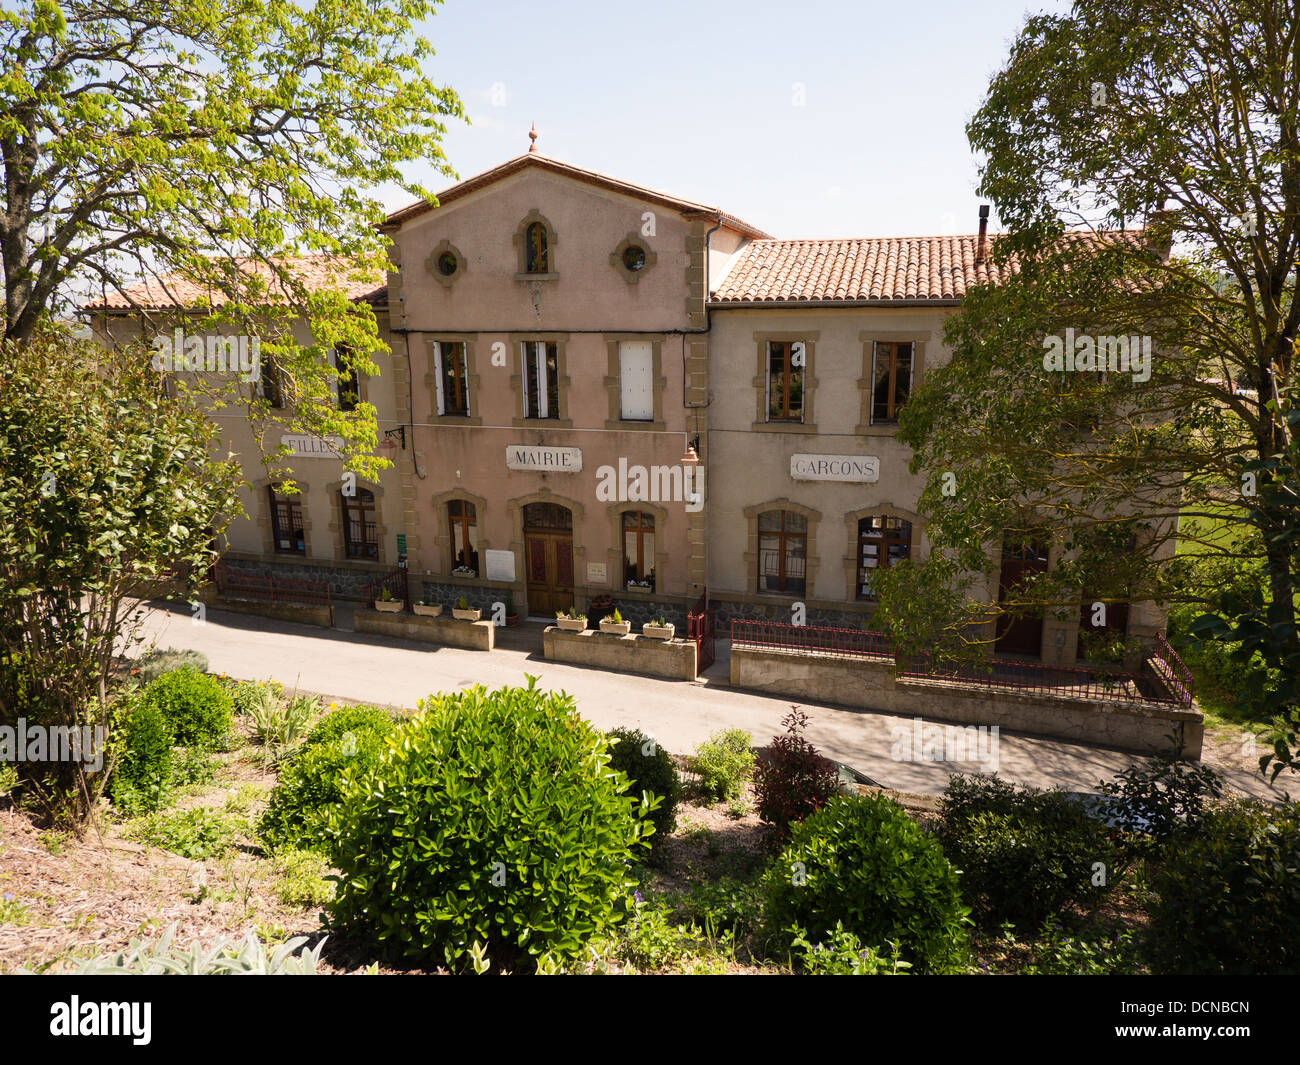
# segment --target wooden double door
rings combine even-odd
[[[530,504],[524,508],[524,536],[528,607],[529,614],[536,616],[553,616],[557,611],[570,609],[574,604],[574,567],[571,511],[557,504]]]
[[[1004,603],[1015,598],[1020,584],[1034,575],[1048,569],[1048,546],[1045,541],[1026,540],[1004,544],[999,585],[999,602]],[[1022,608],[1007,611],[998,618],[996,652],[1041,657],[1043,642],[1043,615],[1041,610]]]

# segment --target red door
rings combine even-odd
[[[1015,598],[1016,588],[1027,578],[1048,568],[1048,544],[1039,541],[1027,540],[1004,544],[999,585],[999,604]],[[998,618],[996,652],[1042,657],[1043,616],[1041,610],[1023,609],[1004,613]]]

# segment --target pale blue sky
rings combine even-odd
[[[432,78],[459,91],[473,124],[452,123],[445,141],[447,155],[463,179],[527,150],[529,122],[536,121],[540,151],[568,162],[725,209],[779,237],[906,235],[970,232],[977,228],[977,163],[963,132],[993,73],[1000,68],[1027,11],[1067,9],[1063,0],[926,0],[915,2],[668,0],[645,6],[608,0],[446,0],[425,31],[438,53],[427,68]],[[388,207],[404,206],[409,197],[395,190],[382,198]],[[438,189],[449,183],[426,171],[417,176]],[[804,105],[796,106],[796,82],[804,85]]]

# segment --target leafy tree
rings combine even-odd
[[[1300,238],[1300,71],[1293,58],[1298,12],[1284,0],[1079,0],[1068,14],[1030,16],[967,131],[984,160],[979,193],[992,199],[1007,231],[990,242],[989,269],[996,283],[973,289],[944,330],[952,361],[931,371],[903,409],[899,436],[914,449],[913,469],[929,473],[921,502],[934,552],[924,566],[903,566],[878,574],[885,617],[905,647],[984,633],[999,609],[1077,610],[1080,601],[1185,603],[1213,607],[1225,586],[1254,594],[1282,662],[1296,661],[1295,441],[1288,400],[1300,316],[1295,265]],[[1064,339],[1080,335],[1151,338],[1152,359],[1105,373],[1057,371],[1046,338]],[[1000,606],[983,602],[981,577],[996,587],[996,544],[1046,534],[1064,549],[1061,565],[1024,583]]]
[[[350,467],[372,477],[384,462],[368,455],[376,439],[373,407],[340,412],[330,400],[331,387],[357,373],[378,374],[373,356],[383,350],[369,304],[347,298],[347,280],[384,277],[386,239],[374,228],[384,212],[368,190],[389,182],[423,198],[430,194],[401,173],[401,164],[419,161],[441,174],[452,173],[439,145],[445,116],[464,117],[458,96],[423,73],[433,48],[414,31],[439,0],[195,0],[191,3],[31,0],[0,12],[0,160],[4,168],[0,236],[4,305],[0,337],[29,339],[43,318],[66,311],[77,297],[118,295],[152,328],[171,329],[156,310],[181,298],[189,325],[259,336],[262,359],[274,367],[295,398],[287,417],[299,431],[341,436]],[[305,317],[315,342],[304,347],[293,340],[292,324]],[[245,387],[240,396],[263,418],[270,410]],[[307,252],[324,256],[306,270],[300,260]],[[321,285],[324,264],[336,273],[333,284]],[[327,356],[342,350],[338,367]]]
[[[30,339],[0,341],[0,724],[12,726],[20,716],[30,725],[104,728],[110,725],[110,685],[115,654],[137,639],[142,615],[131,603],[157,582],[176,574],[191,590],[212,560],[212,541],[237,503],[238,463],[213,453],[218,429],[194,403],[160,396],[145,353],[136,348],[111,354],[42,326]],[[18,763],[24,787],[44,800],[50,813],[79,827],[95,803],[107,773],[88,771],[85,762],[52,759]]]

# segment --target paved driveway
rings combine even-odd
[[[161,647],[194,648],[208,655],[210,670],[242,679],[274,678],[286,686],[346,699],[411,707],[430,693],[481,683],[489,688],[522,683],[525,672],[540,677],[539,685],[572,693],[582,714],[598,727],[633,726],[653,735],[670,751],[687,753],[718,728],[739,727],[749,730],[759,744],[778,732],[790,700],[728,688],[725,643],[708,676],[694,682],[662,680],[546,661],[541,655],[541,623],[498,630],[501,646],[489,653],[447,648],[351,631],[351,608],[342,606],[334,630],[209,609],[205,623],[194,624],[184,606],[171,612],[152,603],[146,622],[147,635]],[[810,716],[809,739],[829,757],[849,765],[886,787],[918,793],[941,794],[951,771],[976,771],[979,765],[896,760],[890,756],[897,728],[913,734],[913,719],[814,703],[803,703]],[[1002,733],[997,748],[999,774],[1025,784],[1087,791],[1135,760],[1132,754],[1050,739]],[[1268,791],[1243,758],[1229,770],[1235,785],[1256,795]]]

